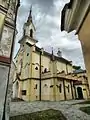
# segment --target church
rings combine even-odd
[[[30,12],[27,20],[23,28],[23,35],[21,39],[19,41],[20,47],[14,59],[15,62],[14,63],[15,69],[13,73],[13,98],[19,98],[24,100],[25,101],[34,101],[38,100],[57,101],[63,100],[80,99],[88,99],[89,94],[88,87],[88,82],[85,70],[79,69],[77,70],[72,64],[72,62],[62,57],[61,52],[62,51],[58,50],[58,54],[57,56],[53,54],[53,49],[51,54],[43,50],[45,49],[41,48],[40,48],[36,45],[38,41],[35,39],[34,38],[34,34],[36,30],[34,24],[33,25],[32,13],[32,9],[30,9]]]

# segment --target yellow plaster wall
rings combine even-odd
[[[42,61],[42,66],[43,66],[42,70],[43,72],[46,67],[49,72],[50,68],[50,58],[46,56],[42,55],[42,59],[41,57]]]
[[[22,90],[26,90],[26,95],[22,95],[22,99],[26,101],[30,100],[29,99],[29,89],[30,87],[29,80],[25,80],[27,81],[22,81]]]
[[[17,82],[19,83],[18,93],[18,97],[21,98],[22,98],[21,89],[22,91],[22,82],[21,81]]]
[[[84,56],[85,63],[87,71],[89,86],[90,89],[90,24],[89,26],[90,22],[90,12],[89,12],[81,28],[79,32],[79,38],[81,42],[83,52]]]
[[[65,85],[66,97],[67,101],[68,100],[72,99],[72,94],[71,89],[71,85],[69,80],[65,80]],[[68,84],[69,86],[69,93],[68,90]]]
[[[1,36],[4,23],[5,15],[0,13],[0,36]]]
[[[68,73],[72,73],[73,71],[72,65],[68,64],[67,65]]]
[[[51,97],[52,93],[50,93],[50,87],[52,79],[45,79],[47,80],[42,80],[41,85],[42,83],[41,88],[42,92],[41,93],[42,97],[40,98],[43,100],[50,100],[50,95]]]
[[[76,90],[76,95],[78,99],[78,96],[77,87],[81,87],[82,89],[83,97],[84,99],[88,99],[89,95],[89,93],[88,89],[86,85],[77,85],[75,86]],[[84,89],[85,89],[85,90],[84,91]]]
[[[62,79],[58,79],[57,82],[58,88],[57,86],[57,91],[56,95],[57,97],[57,101],[62,100],[64,100],[64,91],[63,80]],[[59,87],[60,83],[62,87],[61,88],[61,92],[60,94]]]
[[[35,99],[37,100],[41,99],[39,98],[39,94],[40,90],[39,92],[40,88],[40,83],[39,85],[40,81],[38,80],[34,80],[34,87]],[[35,89],[35,88],[37,84],[37,89]]]
[[[65,73],[67,73],[66,70],[66,64],[62,62],[57,61],[56,65],[57,63],[57,70],[61,72],[61,71],[65,71]]]
[[[40,58],[39,53],[35,52],[33,52],[32,55],[32,77],[37,78],[39,78],[40,74]],[[34,68],[38,67],[38,70],[37,70]]]

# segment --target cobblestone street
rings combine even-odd
[[[46,102],[43,101],[39,102],[41,101],[29,102],[12,102],[10,106],[11,106],[10,109],[11,110],[10,115],[11,116],[22,115],[20,114],[30,113],[34,112],[39,111],[50,109],[60,110],[67,119],[68,120],[90,120],[90,115],[88,115],[85,113],[79,110],[80,107],[86,106],[90,106],[90,103],[89,105],[87,104],[83,105],[85,104],[75,104],[83,101],[85,100],[69,100],[71,101],[67,101],[53,102],[48,102],[44,101]]]

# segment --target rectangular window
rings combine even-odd
[[[26,95],[26,90],[22,90],[22,95]]]
[[[35,89],[37,89],[37,85],[36,83]]]
[[[68,94],[70,92],[69,88],[69,84],[68,87]]]
[[[59,91],[61,94],[62,90],[62,84],[60,84],[59,87]]]

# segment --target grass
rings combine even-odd
[[[89,116],[90,114],[90,106],[86,107],[80,107],[80,110],[88,114]]]
[[[85,101],[83,102],[77,104],[90,104],[90,101]]]
[[[46,110],[38,112],[27,114],[15,116],[10,118],[10,120],[67,120],[61,112],[57,110],[49,109],[50,110]]]
[[[76,103],[75,103],[71,105],[83,104],[90,104],[90,100],[88,101],[87,101]]]

